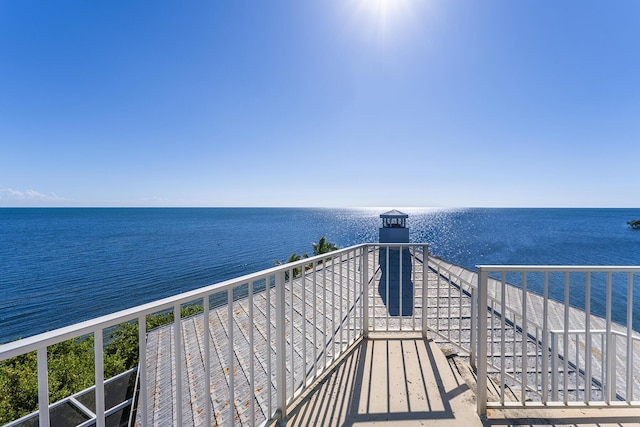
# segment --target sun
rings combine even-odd
[[[389,16],[407,7],[410,2],[407,0],[359,0],[361,7],[368,10],[375,15],[384,17]]]
[[[368,28],[375,36],[379,40],[387,40],[400,30],[407,22],[411,14],[411,0],[355,0],[355,11],[361,24]]]

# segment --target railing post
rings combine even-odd
[[[50,427],[49,401],[48,376],[47,357],[47,347],[37,349],[38,388],[39,424],[40,427]]]
[[[591,329],[591,273],[587,272],[585,287],[585,338],[584,357],[585,361],[584,376],[585,386],[584,403],[588,403],[591,399],[592,378],[591,367],[593,354],[592,352]],[[545,306],[546,304],[546,293],[545,295]],[[546,320],[546,312],[545,316],[544,320]]]
[[[607,363],[606,384],[607,395],[604,399],[608,405],[612,401],[617,400],[616,395],[617,395],[616,378],[616,346],[617,348],[616,335],[607,330],[609,338],[606,340],[608,348],[606,354]],[[626,381],[630,381],[630,375]]]
[[[203,296],[203,324],[204,360],[205,364],[204,369],[204,374],[205,382],[204,393],[206,397],[205,416],[205,422],[208,426],[212,424],[212,409],[210,404],[211,390],[211,360],[210,337],[210,295]],[[142,334],[140,340],[145,339]],[[146,426],[146,417],[144,421]]]
[[[183,408],[182,371],[182,340],[181,317],[181,304],[174,304],[174,322],[173,327],[175,370],[175,393],[176,397],[175,406],[175,412],[178,425],[183,425]],[[232,340],[233,342],[232,332],[230,332],[230,348],[233,348]],[[231,362],[231,377],[233,380],[233,362]],[[231,398],[231,405],[233,409],[233,398]],[[233,385],[229,388],[233,389]],[[230,295],[232,292],[230,289]]]
[[[368,337],[369,327],[369,302],[368,271],[369,261],[368,263],[369,246],[365,244],[363,247],[364,252],[361,259],[362,261],[362,281],[363,309],[363,334],[366,339]]]
[[[277,407],[276,412],[279,419],[284,419],[286,415],[286,357],[285,318],[285,301],[284,278],[284,271],[281,271],[276,274],[276,365],[276,403]]]
[[[634,302],[633,293],[633,286],[634,272],[628,272],[627,287],[627,313],[626,352],[626,360],[627,372],[633,372],[633,350],[634,352],[633,343],[633,300]],[[631,381],[626,381],[626,402],[629,403],[633,400],[633,385]]]
[[[478,342],[477,365],[477,412],[479,416],[485,416],[487,407],[487,317],[488,313],[487,306],[487,300],[488,274],[482,267],[478,267],[478,297],[476,302],[477,306],[478,319],[477,324],[478,334],[477,338]]]
[[[477,315],[477,297],[478,293],[476,288],[471,287],[471,295],[470,330],[470,363],[473,369],[477,369],[477,363],[476,365],[477,357]]]
[[[387,309],[385,310],[386,314],[385,331],[388,332],[389,330],[390,319],[389,306],[390,296],[389,298],[390,276],[390,255],[389,257],[390,248],[387,244],[385,247],[385,265],[386,271],[385,275],[386,279],[385,284],[385,294]]]
[[[541,363],[542,371],[542,375],[541,379],[542,385],[542,403],[546,405],[548,401],[549,387],[549,329],[550,331],[549,322],[548,309],[549,301],[549,271],[544,271],[543,294],[543,301],[542,344],[542,359]]]
[[[422,286],[422,335],[425,339],[427,337],[428,327],[428,260],[429,262],[428,253],[428,246],[424,244],[422,248],[423,252],[423,263]]]
[[[403,248],[401,245],[398,250],[399,258],[399,330],[402,331],[403,318],[404,314],[403,305],[403,271],[402,267],[403,259]]]
[[[551,343],[551,377],[552,401],[558,401],[558,363],[559,355],[558,334],[554,331],[550,331]],[[565,376],[568,374],[564,371],[563,375]],[[566,358],[566,354],[563,356]]]
[[[601,353],[606,354],[607,368],[605,383],[606,392],[607,394],[604,398],[607,405],[609,405],[611,400],[615,400],[614,380],[616,375],[615,368],[615,359],[616,355],[615,346],[616,343],[611,331],[612,315],[612,273],[609,271],[606,278],[606,327],[605,344],[607,351]]]
[[[139,351],[139,363],[138,372],[140,381],[139,384],[138,410],[141,414],[142,425],[148,425],[148,412],[147,379],[147,366],[146,368],[147,360],[146,355],[147,351],[146,330],[146,315],[140,315],[138,318],[138,329]]]
[[[105,402],[104,379],[104,367],[103,332],[102,328],[98,328],[94,334],[94,359],[95,381],[96,427],[105,427]]]

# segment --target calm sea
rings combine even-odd
[[[273,266],[276,259],[284,260],[292,253],[312,253],[311,243],[323,236],[342,247],[364,242],[377,242],[380,209],[220,208],[54,209],[0,208],[0,343],[78,322]],[[478,264],[557,264],[640,265],[640,232],[625,225],[628,220],[640,218],[640,209],[406,209],[412,242],[428,242],[432,252],[451,262],[470,268]],[[614,289],[614,300],[625,304],[626,290]],[[640,283],[635,284],[636,313],[640,315]]]

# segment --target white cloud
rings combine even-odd
[[[30,201],[62,201],[67,200],[66,198],[56,195],[58,194],[52,193],[46,194],[30,189],[23,191],[15,190],[11,188],[0,189],[0,200],[11,201],[11,200]]]
[[[152,196],[154,197],[143,198],[142,201],[147,202],[167,202],[170,200],[167,198],[160,197],[156,196]]]

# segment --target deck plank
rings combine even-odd
[[[206,394],[204,372],[204,319],[202,314],[182,320],[183,342],[183,422],[199,426],[205,424],[205,405],[211,405],[213,425],[230,425],[232,417],[236,425],[250,425],[268,418],[276,406],[275,369],[276,364],[275,289],[254,292],[253,305],[254,322],[249,319],[249,298],[240,298],[233,302],[233,359],[229,361],[229,319],[226,305],[211,309],[209,320],[211,365],[210,391]],[[298,394],[304,384],[314,380],[316,371],[336,360],[347,346],[354,340],[362,322],[362,297],[352,284],[362,276],[359,266],[345,257],[329,260],[293,280],[285,282],[286,387],[288,396],[293,389]],[[369,271],[374,271],[369,283],[370,311],[377,314],[373,330],[420,327],[423,302],[427,304],[428,324],[434,340],[443,348],[448,349],[447,337],[469,343],[471,300],[469,294],[461,289],[458,277],[475,284],[478,278],[475,273],[435,258],[430,258],[427,273],[427,298],[422,302],[422,282],[423,266],[420,254],[410,260],[415,282],[410,316],[387,316],[389,310],[383,299],[384,283],[379,254],[372,251],[369,256]],[[148,331],[147,360],[149,423],[156,426],[175,425],[175,376],[172,325]],[[523,336],[522,331],[508,326],[504,332],[506,351],[516,350],[516,362],[522,358],[522,345],[525,340],[527,374],[534,378],[540,366],[540,349],[533,338]],[[501,351],[500,337],[501,313],[489,313],[488,325],[492,343],[489,354],[490,360],[496,360]],[[542,296],[527,293],[527,317],[530,322],[541,324]],[[564,329],[564,309],[561,303],[548,302],[550,328]],[[522,290],[508,285],[506,299],[513,310],[520,310],[522,305]],[[570,327],[577,329],[584,325],[585,312],[572,307],[569,311]],[[576,372],[570,372],[569,393],[585,387]],[[489,295],[500,296],[500,282],[490,280]],[[230,404],[230,371],[234,372],[234,405]],[[605,328],[603,319],[591,316],[592,328]],[[617,378],[618,388],[626,385],[626,373],[619,371]],[[621,367],[627,351],[619,345],[618,358]],[[635,396],[640,396],[640,378],[634,378]],[[254,390],[250,390],[250,365],[254,367]],[[634,357],[635,366],[640,366],[640,352],[637,348]],[[331,265],[339,266],[334,273],[326,273],[325,268]],[[574,354],[577,343],[571,342],[569,354]],[[252,398],[256,414],[249,413]],[[249,338],[252,334],[254,342],[250,349]],[[594,350],[598,352],[599,344],[594,342]],[[345,316],[350,310],[357,316]],[[515,360],[507,360],[505,364],[512,365]],[[528,329],[529,334],[535,336],[535,331]],[[140,425],[139,415],[135,425]]]

